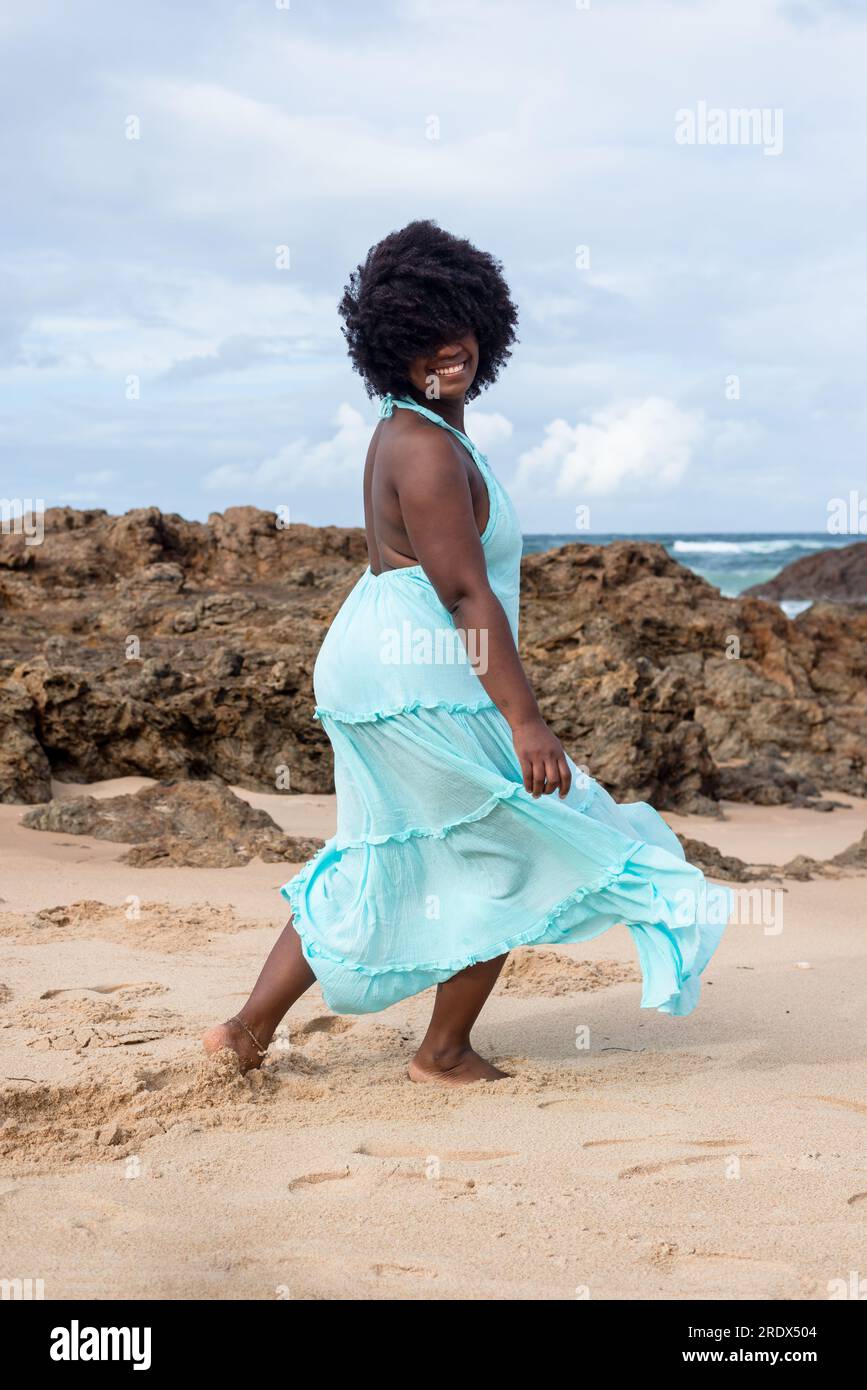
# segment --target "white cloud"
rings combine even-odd
[[[576,495],[599,496],[612,494],[626,486],[639,483],[667,487],[681,480],[690,464],[694,448],[704,434],[704,420],[698,412],[684,412],[671,400],[653,396],[639,403],[608,407],[593,413],[588,422],[572,425],[560,418],[546,425],[544,442],[520,455],[515,492],[536,496],[542,488],[558,496]]]
[[[180,384],[204,376],[258,369],[262,378],[301,359],[333,353],[339,341],[333,291],[324,293],[293,282],[290,274],[277,271],[269,248],[256,268],[256,280],[236,280],[206,272],[182,274],[123,260],[105,262],[98,277],[88,275],[73,292],[77,266],[68,258],[17,266],[16,286],[20,304],[32,308],[26,334],[16,334],[28,352],[52,356],[59,374],[82,368],[123,377],[128,371],[138,371],[145,377],[162,376]],[[63,301],[63,312],[40,312],[42,303],[52,298]],[[121,311],[111,315],[104,312],[105,299],[113,299]]]
[[[305,199],[387,196],[397,187],[420,198],[462,195],[508,202],[510,194],[501,177],[502,165],[514,156],[515,140],[510,131],[500,128],[469,132],[464,122],[445,111],[410,110],[398,120],[360,111],[357,106],[339,113],[281,109],[277,102],[260,100],[226,84],[155,78],[139,88],[156,127],[174,132],[178,146],[171,154],[172,174],[164,195],[172,215],[196,219],[223,215],[226,191],[221,179],[210,183],[184,177],[182,172],[203,159],[231,164],[234,193],[256,221],[262,216],[269,225],[281,212],[286,186],[303,189]],[[352,86],[381,84],[392,70],[380,53],[353,56]],[[544,192],[544,173],[528,159],[525,174]],[[443,127],[429,139],[426,124],[433,117]],[[310,57],[320,65],[328,54],[320,48]]]
[[[851,169],[864,138],[867,31],[861,0],[624,0],[583,11],[557,0],[394,1],[387,6],[217,5],[207,12],[162,0],[129,8],[92,0],[84,33],[76,8],[33,0],[0,25],[11,45],[0,108],[17,134],[4,153],[6,181],[25,191],[5,209],[0,276],[0,383],[12,406],[0,412],[0,439],[24,495],[58,496],[76,469],[116,468],[115,480],[81,485],[112,510],[151,502],[196,516],[211,502],[272,501],[291,486],[292,513],[318,521],[358,521],[366,424],[343,452],[329,421],[340,400],[372,415],[345,355],[335,308],[348,272],[378,237],[416,217],[431,216],[501,257],[520,312],[521,339],[505,378],[482,404],[508,412],[506,425],[469,414],[468,432],[507,474],[521,450],[537,442],[523,465],[527,529],[562,529],[571,475],[620,488],[593,506],[596,529],[740,527],[745,479],[764,479],[750,523],[768,528],[824,527],[828,489],[842,495],[861,482],[864,404],[858,366],[867,273]],[[785,108],[785,155],[769,162],[750,149],[683,148],[674,141],[674,112],[702,99],[724,107]],[[626,403],[657,397],[705,411],[703,455],[665,417],[630,444]],[[723,382],[731,372],[742,378],[742,404],[724,403]],[[661,486],[685,457],[694,458],[675,492]],[[141,401],[126,401],[125,378],[141,376]],[[541,433],[541,423],[567,416],[560,438]],[[141,139],[126,139],[125,117],[140,116]],[[275,249],[290,246],[291,270],[276,268]],[[590,269],[576,267],[575,246],[589,246]]]
[[[486,413],[470,408],[466,416],[466,433],[475,445],[486,455],[509,441],[514,433],[511,421],[501,413],[494,412]]]
[[[714,453],[727,459],[740,457],[754,453],[759,447],[767,445],[768,432],[760,423],[753,419],[749,418],[743,421],[737,420],[722,421],[715,430],[711,444]]]
[[[204,482],[206,489],[213,492],[240,490],[244,497],[266,495],[270,498],[291,503],[292,490],[303,489],[305,493],[354,486],[360,491],[364,462],[373,426],[371,421],[347,403],[341,403],[334,417],[335,432],[331,438],[312,445],[307,438],[295,440],[261,462],[247,467],[236,464],[221,465],[206,475]]]

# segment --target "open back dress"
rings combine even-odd
[[[690,1013],[698,999],[700,978],[728,922],[732,896],[686,862],[678,838],[647,803],[617,804],[601,786],[570,763],[574,781],[565,799],[555,792],[535,799],[525,790],[508,723],[486,693],[455,628],[421,564],[373,574],[368,566],[340,609],[323,642],[314,669],[315,710],[333,746],[338,831],[283,889],[308,961],[333,1012],[374,1012],[447,979],[464,968],[520,946],[582,942],[621,922],[630,929],[643,975],[642,1006],[680,1015]],[[386,396],[379,413],[389,418],[394,408],[410,409],[458,437],[480,470],[489,495],[489,518],[481,538],[491,587],[501,602],[517,642],[522,533],[512,503],[487,461],[466,436],[414,400]]]

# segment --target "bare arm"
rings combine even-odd
[[[484,555],[473,510],[472,496],[465,468],[449,439],[436,432],[422,434],[402,446],[400,467],[396,471],[396,486],[404,525],[414,553],[459,631],[487,635],[487,667],[477,673],[485,690],[508,721],[527,790],[536,796],[559,789],[561,796],[566,796],[572,778],[562,746],[544,721],[521,664],[506,614],[489,584]]]

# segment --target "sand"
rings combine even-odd
[[[0,1174],[4,1277],[43,1279],[46,1298],[467,1299],[828,1298],[830,1282],[867,1268],[867,1082],[864,1065],[867,877],[785,883],[783,931],[733,925],[708,972],[701,1007],[686,1021],[642,1011],[631,938],[621,928],[584,947],[516,952],[477,1029],[478,1047],[514,1075],[504,1082],[448,1091],[412,1086],[403,1071],[424,1029],[431,998],[423,995],[370,1018],[332,1018],[315,989],[291,1013],[262,1072],[241,1079],[226,1055],[209,1062],[199,1053],[199,1033],[238,1008],[285,916],[276,890],[291,870],[258,862],[237,869],[133,869],[118,862],[125,846],[22,829],[20,807],[0,806],[0,1023],[3,1045]],[[867,825],[867,803],[846,797],[851,809],[832,813],[729,806],[726,821],[670,817],[676,829],[754,862],[781,863],[799,853],[825,858],[856,840]],[[331,797],[243,795],[295,834],[328,834],[335,814]],[[137,789],[145,780],[126,778],[86,789],[101,796]]]

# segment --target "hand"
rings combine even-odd
[[[515,727],[512,731],[514,747],[522,769],[525,789],[536,798],[559,789],[561,799],[567,795],[571,785],[571,774],[562,745],[541,717]]]

